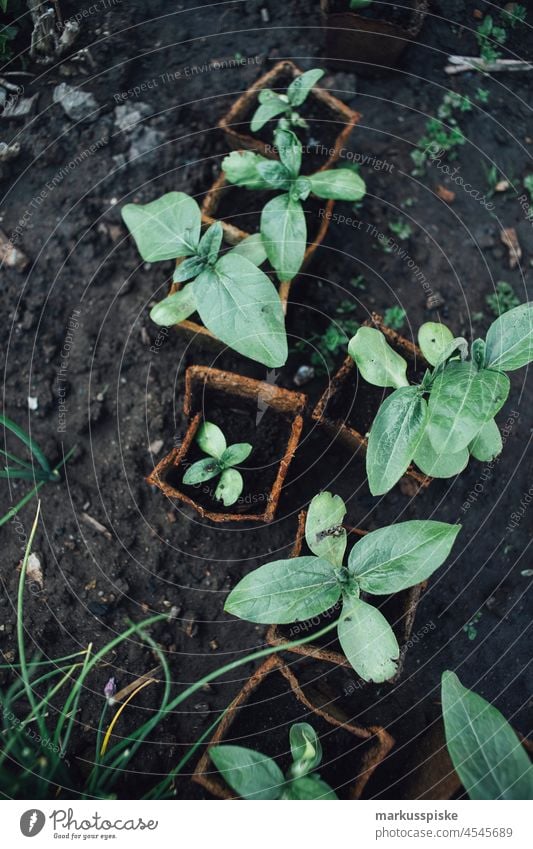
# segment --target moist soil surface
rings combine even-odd
[[[406,309],[402,334],[413,341],[422,321],[443,320],[457,336],[483,336],[494,317],[485,302],[499,280],[510,282],[520,302],[527,299],[533,256],[533,231],[519,200],[525,177],[532,172],[533,125],[528,74],[446,76],[447,54],[476,55],[474,10],[488,11],[482,0],[435,0],[418,41],[408,47],[397,70],[372,79],[328,69],[316,3],[305,0],[271,6],[268,23],[261,17],[262,0],[198,8],[197,1],[170,8],[166,1],[116,3],[83,18],[77,49],[88,48],[81,60],[43,66],[19,55],[7,69],[32,75],[15,78],[34,101],[33,113],[16,119],[0,117],[1,141],[21,143],[19,156],[1,164],[2,230],[28,258],[26,269],[2,268],[4,410],[31,434],[54,464],[76,445],[59,481],[41,489],[41,519],[33,549],[40,559],[44,583],[26,592],[24,614],[28,654],[61,657],[92,644],[97,650],[134,620],[173,610],[173,617],[150,631],[167,653],[174,694],[212,670],[263,645],[266,628],[234,619],[222,611],[228,591],[253,569],[290,551],[299,512],[320,489],[328,488],[347,500],[349,525],[371,529],[410,519],[432,518],[464,525],[451,558],[432,578],[420,604],[402,678],[397,684],[349,690],[350,670],[329,692],[353,718],[390,727],[399,739],[411,740],[439,716],[439,680],[443,669],[455,669],[463,682],[491,700],[523,735],[531,729],[530,685],[524,672],[530,655],[526,593],[530,579],[530,415],[533,387],[525,369],[511,373],[511,395],[497,422],[507,431],[502,456],[492,464],[472,463],[458,479],[438,481],[414,499],[397,488],[378,500],[368,493],[363,462],[330,440],[309,417],[281,497],[277,518],[269,527],[217,528],[186,507],[171,504],[143,479],[186,430],[183,402],[185,367],[194,363],[229,369],[291,388],[297,367],[310,361],[312,336],[343,320],[338,308],[348,299],[359,322],[394,305]],[[351,204],[337,203],[326,241],[294,287],[287,322],[291,347],[304,340],[283,369],[272,372],[227,350],[217,354],[150,323],[149,308],[167,292],[173,263],[143,264],[120,219],[124,202],[148,202],[169,191],[184,191],[201,199],[216,177],[228,146],[216,125],[233,100],[277,61],[291,58],[304,69],[321,66],[329,71],[320,83],[363,115],[343,156],[359,165],[369,191],[355,213]],[[171,768],[237,693],[256,665],[249,663],[203,689],[159,725],[116,786],[118,796],[138,797]],[[89,677],[68,749],[71,776],[57,798],[73,796],[89,770],[106,682],[112,673],[120,689],[156,666],[152,649],[136,639],[122,645]],[[471,97],[473,109],[457,116],[466,139],[450,169],[495,205],[491,211],[436,164],[414,177],[410,154],[448,89]],[[15,607],[19,564],[37,506],[33,500],[1,529],[3,546],[0,639],[5,663],[17,662]],[[64,82],[94,96],[99,109],[81,123],[52,101],[54,87]],[[114,732],[121,736],[139,725],[161,698],[161,684],[153,684],[130,703]],[[257,705],[262,750],[287,752],[288,727]],[[2,515],[29,490],[28,481],[1,481]],[[512,269],[500,228],[515,227],[523,256]],[[175,782],[178,798],[208,798],[189,778],[193,762]],[[512,31],[513,50],[528,59],[532,44],[530,27]],[[327,374],[306,384],[310,411],[327,385]],[[488,172],[493,164],[508,189],[492,193]],[[401,241],[389,228],[399,221],[409,224],[410,235]],[[380,235],[392,236],[399,248],[385,253]],[[61,2],[64,19],[78,11],[77,3]],[[255,418],[251,416],[246,440],[256,445]],[[439,185],[456,194],[451,203],[441,199]],[[17,674],[8,668],[0,672],[4,686]],[[347,348],[341,347],[329,376],[339,367]],[[22,450],[10,436],[7,450]],[[327,674],[314,670],[315,685]]]

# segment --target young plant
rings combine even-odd
[[[239,582],[227,598],[225,610],[245,620],[262,624],[286,624],[308,620],[329,610],[342,602],[341,614],[337,622],[338,638],[349,662],[362,679],[379,683],[392,678],[397,670],[400,651],[393,629],[378,609],[361,598],[361,594],[386,595],[398,592],[426,580],[446,560],[461,526],[434,521],[408,521],[368,533],[354,545],[349,554],[347,564],[343,566],[348,535],[342,524],[347,511],[343,499],[324,491],[311,500],[306,521],[305,534],[307,545],[312,554],[268,563],[249,574]]]
[[[285,776],[273,759],[253,750],[233,745],[220,745],[212,747],[209,751],[211,759],[230,787],[244,800],[334,800],[339,799],[329,785],[313,772],[322,762],[322,747],[316,732],[309,723],[294,723],[290,729],[289,736],[292,758],[292,763]]]
[[[485,298],[487,305],[493,314],[498,317],[509,310],[519,306],[520,302],[513,288],[508,282],[502,281],[497,281],[494,292]]]
[[[503,314],[490,326],[485,340],[477,339],[472,343],[469,359],[469,345],[463,337],[455,338],[445,325],[429,322],[420,327],[418,339],[423,355],[432,368],[427,369],[420,383],[411,386],[406,376],[407,362],[389,346],[384,335],[374,328],[361,327],[349,343],[348,350],[364,379],[376,386],[395,389],[381,405],[370,430],[366,462],[369,485],[372,495],[381,495],[389,491],[402,476],[413,461],[425,475],[442,478],[451,477],[463,471],[472,456],[481,461],[490,461],[502,451],[502,440],[494,418],[507,399],[511,384],[506,373],[526,365],[533,360],[533,303],[528,302]]]
[[[415,150],[411,152],[411,157],[416,167],[413,174],[423,174],[429,158],[430,160],[439,157],[442,153],[446,153],[451,161],[457,157],[457,148],[466,143],[466,137],[459,125],[456,113],[464,113],[472,111],[472,103],[468,96],[464,96],[452,91],[446,93],[437,111],[437,117],[428,119],[425,126],[425,133],[418,141]]]
[[[442,674],[441,698],[447,747],[454,767],[471,800],[533,800],[533,766],[523,746],[510,725],[496,708],[476,693],[465,688],[453,672],[447,671]]]
[[[384,314],[383,322],[385,326],[397,331],[401,330],[405,323],[406,315],[405,309],[397,305],[395,305],[386,309]]]
[[[223,232],[221,222],[214,222],[201,237],[201,211],[195,200],[182,192],[171,192],[145,205],[127,204],[122,211],[123,219],[132,234],[142,258],[148,263],[181,258],[185,258],[176,268],[173,281],[180,284],[190,281],[178,291],[168,296],[151,310],[151,318],[158,325],[169,326],[182,321],[197,310],[204,325],[223,342],[238,352],[271,368],[283,366],[287,358],[287,344],[282,305],[277,291],[270,279],[259,267],[267,258],[260,235],[252,235],[225,253],[221,253]]]
[[[63,460],[53,469],[42,450],[37,444],[20,426],[3,414],[0,414],[0,425],[19,439],[27,448],[37,462],[38,466],[7,451],[6,447],[0,448],[0,453],[5,459],[4,464],[0,471],[0,478],[11,480],[18,479],[33,481],[34,487],[18,503],[8,510],[6,514],[0,518],[0,526],[9,521],[47,482],[58,482],[60,478],[59,470],[67,461],[73,453],[74,448],[70,450]]]
[[[321,69],[312,69],[295,78],[288,87],[285,94],[279,94],[270,89],[262,89],[258,94],[259,106],[251,119],[251,129],[253,133],[262,129],[267,122],[279,115],[277,127],[281,129],[290,130],[294,127],[308,129],[308,122],[295,110],[304,103],[314,85],[321,79],[325,72]]]
[[[192,464],[187,470],[183,478],[183,483],[187,485],[195,485],[214,478],[220,476],[214,497],[219,500],[227,507],[235,503],[241,494],[244,486],[242,475],[234,467],[245,460],[252,451],[252,445],[248,443],[237,443],[228,447],[223,433],[219,427],[211,422],[205,421],[199,429],[196,439],[198,446],[209,456]]]
[[[275,140],[281,161],[273,161],[251,151],[235,151],[224,158],[222,166],[228,182],[252,190],[281,192],[265,204],[261,216],[260,230],[267,256],[280,281],[291,280],[299,271],[303,261],[307,242],[307,223],[302,203],[311,194],[323,199],[361,200],[365,193],[365,183],[352,169],[344,168],[322,171],[304,177],[300,175],[302,156],[302,145],[294,133],[287,130],[275,130]]]

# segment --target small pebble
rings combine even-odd
[[[314,379],[315,375],[315,371],[313,367],[308,365],[303,365],[299,367],[293,379],[293,383],[297,386],[302,386]]]

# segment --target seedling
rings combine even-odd
[[[447,747],[454,767],[471,800],[529,800],[533,798],[533,766],[524,748],[511,726],[497,709],[479,695],[463,686],[453,672],[445,671],[442,676],[441,698]]]
[[[425,133],[418,141],[415,150],[411,152],[411,157],[416,167],[413,174],[423,174],[429,157],[434,158],[441,153],[447,153],[450,160],[456,159],[457,153],[457,148],[466,143],[466,138],[458,123],[457,113],[463,113],[472,111],[472,104],[468,96],[464,96],[451,91],[446,93],[438,109],[436,118],[430,118],[425,124]]]
[[[316,732],[309,723],[294,723],[290,729],[289,736],[292,758],[292,763],[285,775],[273,759],[253,750],[233,745],[220,745],[210,748],[209,754],[217,769],[236,793],[245,800],[335,800],[339,798],[329,785],[313,772],[322,762],[322,747]]]
[[[495,288],[495,292],[486,296],[485,300],[492,313],[498,317],[504,313],[518,306],[520,302],[516,295],[512,286],[508,283],[504,281],[497,281]]]
[[[412,235],[412,228],[408,221],[402,218],[398,218],[398,219],[390,221],[388,226],[392,233],[396,235],[401,241],[408,240]]]
[[[296,77],[288,87],[285,94],[279,94],[271,89],[267,88],[261,90],[258,95],[259,105],[251,121],[251,129],[253,133],[262,129],[266,123],[279,115],[277,126],[279,129],[290,130],[294,128],[301,128],[308,129],[308,122],[295,110],[304,103],[314,85],[321,79],[325,72],[321,69],[312,69]]]
[[[275,140],[281,161],[273,161],[251,151],[234,151],[223,160],[222,166],[228,182],[251,190],[274,191],[282,192],[264,204],[261,216],[260,230],[266,254],[280,281],[291,280],[299,271],[303,261],[307,242],[307,223],[302,203],[311,195],[324,199],[360,200],[365,195],[365,183],[352,169],[344,168],[321,171],[304,177],[300,175],[302,156],[302,146],[294,132],[280,129],[275,131]]]
[[[401,306],[395,305],[385,310],[383,321],[384,325],[396,331],[400,330],[404,326],[406,317],[406,311]]]
[[[503,45],[507,38],[507,33],[504,27],[500,27],[495,24],[492,15],[486,15],[477,29],[476,36],[480,52],[480,57],[484,62],[489,63],[493,62],[502,57],[501,51],[495,45]]]
[[[490,461],[502,451],[502,439],[494,418],[507,399],[511,384],[506,373],[526,365],[533,360],[533,303],[527,302],[503,314],[490,326],[485,340],[475,338],[470,350],[466,338],[455,338],[446,325],[430,322],[421,326],[418,339],[423,355],[430,365],[419,384],[411,385],[406,375],[407,361],[387,344],[384,334],[373,328],[361,327],[349,343],[348,350],[364,379],[376,386],[395,389],[381,405],[370,430],[366,462],[369,485],[372,495],[380,495],[389,491],[405,472],[413,460],[425,475],[442,478],[452,477],[465,469],[471,456],[481,461]]]
[[[244,484],[242,476],[234,467],[245,460],[252,451],[252,445],[248,443],[237,443],[228,447],[225,436],[220,428],[211,422],[205,421],[199,429],[196,440],[201,450],[209,456],[192,464],[187,470],[183,478],[183,483],[187,485],[195,485],[214,478],[220,476],[214,497],[226,506],[230,506],[237,501],[242,492]]]
[[[408,521],[370,532],[355,544],[349,554],[347,566],[343,566],[348,534],[343,526],[346,508],[341,498],[324,491],[311,501],[306,520],[305,539],[312,554],[266,564],[243,578],[227,598],[225,610],[245,620],[262,624],[287,624],[311,619],[342,603],[341,615],[337,622],[338,638],[347,659],[362,679],[379,683],[392,678],[396,673],[400,652],[396,637],[390,625],[378,609],[362,599],[360,594],[386,595],[398,592],[426,580],[446,559],[461,526],[433,521]]]
[[[311,346],[310,362],[318,376],[331,373],[335,367],[339,356],[345,347],[346,343],[359,327],[359,323],[355,319],[342,316],[349,312],[354,311],[354,304],[348,301],[345,311],[341,304],[337,310],[338,318],[329,324],[324,333],[312,333],[304,340],[298,340],[294,346],[295,350],[308,352]]]
[[[74,447],[69,451],[63,460],[54,469],[40,447],[20,426],[3,414],[0,414],[0,425],[12,433],[26,446],[37,462],[38,466],[8,452],[5,447],[0,449],[0,453],[5,459],[4,465],[0,470],[0,478],[11,480],[18,479],[32,481],[34,486],[19,502],[7,511],[0,519],[0,527],[16,515],[19,511],[46,483],[60,481],[60,469],[73,453]]]
[[[158,325],[168,326],[181,322],[197,310],[204,325],[217,337],[238,352],[271,368],[283,366],[287,358],[287,344],[282,305],[277,291],[270,279],[259,267],[267,258],[260,235],[252,235],[227,252],[221,253],[223,232],[221,222],[214,222],[201,237],[201,211],[195,200],[182,192],[171,192],[145,205],[127,204],[122,211],[123,218],[133,236],[142,258],[148,263],[181,258],[185,260],[176,266],[173,281],[180,284],[190,281],[178,291],[168,296],[151,310],[151,318]]]

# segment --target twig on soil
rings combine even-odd
[[[97,532],[105,536],[107,540],[112,540],[113,536],[107,528],[91,516],[85,512],[81,512],[81,518],[84,523],[91,527]]]
[[[495,72],[510,71],[517,72],[533,70],[533,65],[527,62],[519,60],[498,59],[493,61],[485,61],[480,57],[476,57],[456,55],[449,55],[448,60],[449,64],[445,66],[445,72],[450,75],[454,75],[460,73],[475,70],[486,73],[491,72]]]
[[[109,701],[110,704],[121,702],[125,699],[142,684],[149,681],[154,682],[158,681],[157,675],[160,671],[160,666],[156,666],[155,668],[144,674],[115,694]]]

